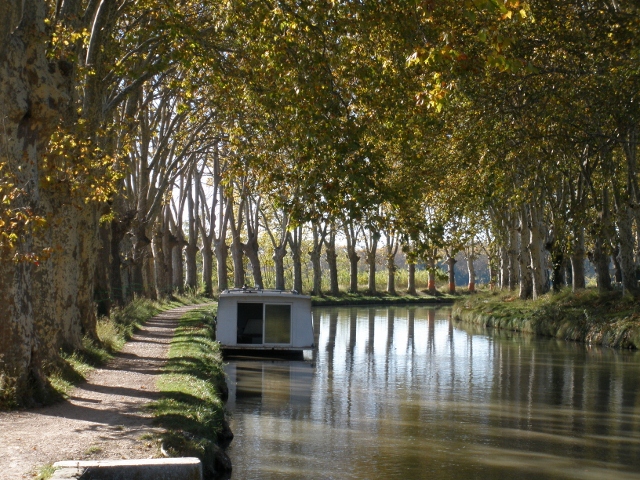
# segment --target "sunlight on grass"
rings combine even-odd
[[[573,293],[569,287],[556,293],[550,292],[535,300],[520,300],[517,292],[507,291],[484,293],[467,297],[458,301],[453,310],[454,316],[458,319],[491,327],[527,332],[575,341],[581,341],[593,344],[624,348],[640,348],[640,306],[631,296],[623,296],[620,291],[600,292],[595,289],[586,289]]]
[[[183,317],[173,339],[167,364],[158,386],[164,397],[151,406],[158,424],[168,431],[163,436],[163,443],[169,455],[194,454],[202,458],[206,450],[216,443],[225,426],[223,398],[226,386],[221,354],[218,343],[214,341],[214,306],[201,310],[191,311]]]
[[[74,386],[85,380],[88,374],[97,366],[102,365],[112,358],[114,353],[120,351],[137,330],[149,319],[161,312],[177,307],[195,303],[203,303],[212,301],[191,293],[183,296],[176,296],[163,302],[159,302],[141,298],[135,299],[127,305],[121,308],[114,308],[109,318],[103,317],[98,319],[96,327],[98,338],[98,342],[87,338],[83,339],[81,349],[71,352],[63,350],[59,351],[59,357],[45,366],[45,371],[54,394],[51,401],[66,397]]]
[[[47,480],[51,478],[54,474],[55,473],[55,469],[52,464],[48,464],[39,468],[37,473],[34,477],[33,476],[34,480]]]

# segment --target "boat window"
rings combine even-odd
[[[275,305],[265,304],[265,343],[274,344],[291,344],[291,305]]]
[[[237,344],[263,344],[263,303],[237,303]]]

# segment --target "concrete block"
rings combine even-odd
[[[202,466],[199,459],[192,457],[185,457],[181,458],[146,459],[126,460],[76,461],[65,461],[57,462],[53,465],[56,471],[50,480],[70,480],[74,479],[91,480],[202,480]]]

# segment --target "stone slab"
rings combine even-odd
[[[128,460],[75,461],[66,461],[56,462],[53,466],[56,470],[50,480],[72,480],[76,479],[89,480],[202,480],[202,466],[199,459],[192,457],[184,457],[180,458],[150,459]]]

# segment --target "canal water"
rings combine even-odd
[[[270,361],[230,360],[227,367],[230,394],[228,403],[234,439],[228,451],[233,463],[232,479],[474,479],[513,478],[640,479],[640,353],[596,348],[581,344],[482,329],[450,321],[450,310],[422,307],[314,308],[314,326],[317,348],[306,361]]]

